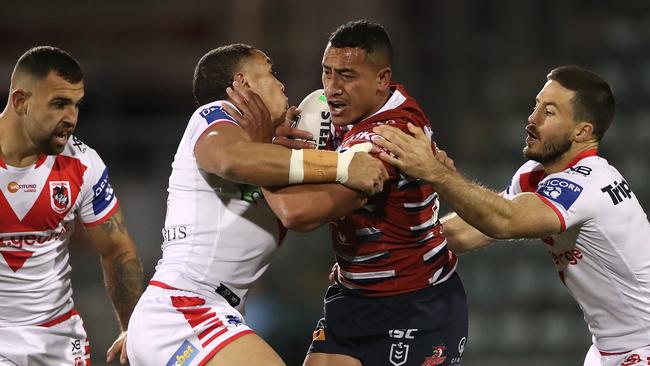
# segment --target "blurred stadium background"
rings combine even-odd
[[[98,151],[108,165],[132,234],[137,242],[148,280],[160,255],[161,231],[164,218],[167,180],[174,153],[188,118],[195,108],[190,90],[194,63],[208,50],[227,43],[246,42],[265,50],[272,59],[293,105],[320,85],[320,60],[328,34],[344,21],[365,18],[382,23],[391,34],[395,50],[394,76],[420,101],[433,124],[436,140],[455,160],[461,171],[495,189],[503,189],[523,159],[524,124],[547,72],[556,65],[574,63],[596,70],[612,84],[618,103],[615,122],[605,138],[601,153],[623,173],[647,212],[650,205],[650,189],[642,182],[649,182],[650,98],[650,2],[642,0],[596,1],[585,0],[341,1],[323,2],[299,0],[177,1],[64,1],[58,2],[1,0],[0,5],[0,97],[6,101],[10,72],[19,55],[33,45],[52,44],[66,49],[81,62],[85,74],[86,98],[76,135]],[[465,283],[470,306],[470,335],[462,365],[580,365],[591,341],[580,311],[558,279],[550,257],[538,242],[505,243],[461,257],[459,270]],[[301,364],[317,319],[321,316],[321,299],[333,259],[328,243],[328,232],[324,228],[308,234],[290,234],[267,273],[250,296],[246,318],[292,366]],[[119,330],[102,284],[98,258],[80,235],[72,255],[73,279],[77,307],[84,316],[93,351],[93,365],[103,365],[105,352]]]

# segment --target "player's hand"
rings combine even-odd
[[[409,123],[408,128],[413,135],[411,136],[394,127],[384,125],[373,128],[373,131],[382,137],[372,141],[377,145],[391,152],[391,155],[382,150],[378,156],[382,160],[394,166],[411,177],[423,179],[432,183],[436,177],[449,171],[455,171],[453,160],[449,158],[445,152],[432,145],[422,129]]]
[[[230,101],[240,110],[238,111],[224,103],[223,108],[227,113],[235,119],[238,123],[248,134],[253,142],[270,143],[272,139],[274,131],[274,125],[271,119],[269,110],[259,96],[249,88],[246,87],[235,81],[232,88],[226,88]]]
[[[296,106],[291,106],[287,111],[285,119],[275,130],[275,135],[273,138],[273,143],[292,149],[314,149],[316,145],[311,141],[302,141],[305,140],[313,140],[313,136],[310,132],[292,127],[291,126],[296,117],[302,112]]]
[[[368,195],[373,195],[379,193],[383,190],[384,183],[389,177],[384,165],[380,160],[365,152],[355,152],[348,168],[348,180],[343,184],[348,187],[363,192]]]
[[[119,360],[120,364],[127,364],[128,360],[126,348],[127,335],[127,331],[123,331],[113,343],[107,352],[107,357],[106,362],[108,363],[112,362],[115,357],[119,354]]]

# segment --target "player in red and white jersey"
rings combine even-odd
[[[411,129],[418,139],[384,127],[377,129],[389,142],[381,143],[397,157],[381,156],[413,175],[430,181],[459,214],[443,219],[450,246],[460,252],[486,245],[494,238],[541,237],[553,258],[561,279],[582,309],[594,343],[585,360],[585,366],[646,364],[650,357],[650,224],[645,213],[624,177],[603,158],[598,156],[599,143],[612,121],[614,110],[614,97],[608,84],[594,73],[575,66],[563,66],[550,71],[546,84],[537,96],[535,109],[528,119],[525,157],[531,159],[516,172],[509,187],[500,196],[464,179],[434,159],[424,133],[416,128]]]
[[[270,59],[261,51],[245,44],[234,44],[215,49],[204,55],[196,66],[194,82],[194,96],[200,107],[192,114],[173,161],[168,191],[167,212],[163,233],[162,258],[150,283],[135,309],[129,327],[128,355],[131,365],[283,365],[281,358],[246,325],[242,315],[248,290],[267,268],[286,231],[266,203],[258,186],[297,183],[290,180],[292,155],[300,153],[305,162],[319,166],[324,171],[336,173],[340,154],[329,152],[322,156],[308,155],[282,146],[270,144],[272,129],[284,120],[288,105],[283,84],[275,78]],[[361,190],[381,189],[386,173],[381,162],[367,154],[354,154],[349,166],[350,176],[343,183]],[[304,171],[304,182],[336,182],[336,174],[316,175]]]
[[[0,295],[4,302],[0,309],[0,365],[88,365],[90,360],[88,339],[72,298],[68,245],[76,218],[84,225],[102,260],[106,283],[124,332],[131,312],[141,292],[142,274],[134,243],[126,231],[118,202],[110,182],[107,168],[97,153],[72,135],[77,123],[79,103],[85,94],[81,70],[76,61],[64,51],[51,47],[37,47],[27,51],[18,61],[12,75],[9,102],[0,116],[0,253]],[[108,353],[111,359],[122,352],[123,334]]]
[[[417,366],[431,362],[442,365],[460,364],[463,346],[467,340],[467,307],[462,283],[455,271],[457,259],[447,246],[438,217],[438,195],[427,182],[407,176],[387,164],[390,178],[381,194],[369,198],[345,187],[329,184],[295,186],[274,190],[265,195],[276,212],[286,212],[292,215],[280,215],[289,229],[308,230],[331,221],[332,237],[337,262],[336,283],[329,288],[325,297],[324,317],[318,322],[305,364],[309,366],[337,365],[350,366],[388,364]],[[409,122],[430,130],[430,124],[417,102],[407,94],[404,87],[391,81],[392,48],[388,34],[381,25],[365,21],[354,21],[340,26],[330,37],[322,61],[322,80],[334,127],[329,146],[343,152],[357,144],[375,141],[374,126],[387,124],[404,130]]]

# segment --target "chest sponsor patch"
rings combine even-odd
[[[583,187],[571,181],[561,178],[552,178],[541,183],[538,188],[537,193],[561,205],[567,212],[569,209],[577,199],[583,191]]]
[[[217,120],[221,120],[225,119],[234,122],[233,118],[226,113],[221,106],[211,106],[204,109],[199,112],[202,117],[206,120],[207,124],[210,124]]]

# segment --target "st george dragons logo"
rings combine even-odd
[[[50,198],[51,206],[54,211],[58,213],[62,213],[69,209],[71,205],[71,198],[70,183],[67,181],[49,181],[50,193]]]

